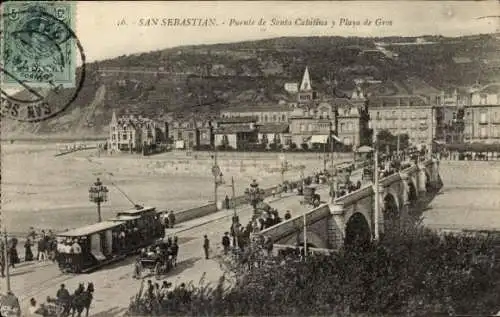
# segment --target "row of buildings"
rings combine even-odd
[[[411,144],[429,146],[434,141],[448,143],[479,142],[490,143],[500,142],[500,84],[478,85],[446,91],[439,91],[415,80],[406,83],[404,88],[398,82],[368,83],[362,80],[357,81],[355,87],[346,95],[339,98],[337,92],[322,95],[314,89],[308,68],[306,68],[296,93],[292,94],[290,99],[273,104],[262,104],[242,105],[236,108],[221,111],[217,117],[212,119],[203,119],[192,117],[172,120],[163,123],[144,118],[127,116],[117,119],[114,113],[111,121],[109,144],[111,150],[121,151],[140,148],[145,144],[169,143],[179,149],[221,147],[243,149],[254,143],[269,146],[273,144],[289,147],[310,147],[323,144],[342,144],[348,149],[359,147],[372,128],[378,131],[386,129],[393,134],[407,134]]]

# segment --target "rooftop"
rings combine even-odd
[[[413,107],[420,106],[424,106],[429,105],[423,97],[415,95],[394,95],[396,96],[391,96],[373,97],[369,98],[369,103],[370,107],[397,107],[398,105],[405,106],[409,103],[409,105]]]
[[[258,127],[258,131],[262,133],[284,133],[288,132],[289,127],[290,126],[286,123],[282,124],[268,124],[262,125]]]
[[[242,117],[223,118],[221,118],[217,119],[217,122],[220,123],[250,123],[255,122],[259,119],[255,116],[240,116]]]
[[[249,126],[235,125],[231,125],[233,126],[225,126],[215,129],[214,132],[216,134],[225,134],[244,133],[250,133],[255,131],[255,129],[253,129]]]
[[[480,93],[492,94],[496,94],[500,93],[500,83],[494,83],[484,86],[477,91]]]
[[[65,237],[78,237],[87,236],[96,233],[100,232],[120,226],[123,222],[106,221],[102,221],[104,222],[101,222],[90,225],[83,227],[78,228],[64,232],[59,233],[58,236]]]
[[[270,112],[289,111],[291,110],[289,106],[286,104],[280,104],[276,103],[274,104],[262,104],[248,105],[244,105],[233,108],[221,110],[221,112],[237,113],[248,112]]]

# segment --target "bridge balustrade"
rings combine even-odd
[[[292,252],[296,252],[300,254],[303,254],[304,247],[302,246],[295,246],[279,244],[273,244],[273,255],[275,256],[279,255],[279,252],[284,250],[287,251]],[[339,251],[335,249],[316,248],[312,247],[311,247],[307,247],[308,255],[330,255],[335,253]]]

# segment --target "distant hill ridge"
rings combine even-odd
[[[500,50],[498,37],[493,34],[467,37],[449,38],[438,36],[424,36],[425,41],[441,43],[440,45],[384,46],[397,54],[398,58],[359,54],[364,50],[375,50],[375,42],[392,43],[416,42],[417,37],[362,38],[352,37],[288,37],[223,44],[178,47],[114,58],[86,64],[87,77],[80,95],[65,111],[55,118],[35,124],[21,123],[6,119],[2,120],[2,138],[49,134],[93,137],[106,135],[113,110],[118,114],[134,113],[161,119],[169,112],[184,113],[191,112],[216,114],[219,109],[259,103],[275,103],[288,96],[283,88],[286,82],[299,82],[305,66],[309,67],[314,88],[323,93],[329,91],[331,79],[335,79],[340,87],[352,88],[352,79],[370,75],[375,80],[396,82],[410,77],[422,80],[434,88],[469,85],[475,82],[485,83],[499,80],[500,70],[498,66],[485,66],[484,60],[495,60]],[[471,58],[471,63],[455,64],[452,58],[457,55]]]

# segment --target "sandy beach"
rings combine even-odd
[[[15,233],[25,233],[31,225],[38,229],[47,229],[62,230],[96,222],[97,217],[96,206],[88,200],[88,187],[98,176],[109,189],[109,201],[102,205],[102,214],[104,219],[114,216],[117,211],[131,208],[132,204],[118,189],[122,190],[135,203],[156,207],[162,209],[182,210],[206,204],[213,201],[213,177],[211,173],[212,160],[209,152],[198,152],[188,156],[184,153],[167,153],[148,157],[132,154],[112,155],[98,154],[96,150],[78,152],[63,156],[55,157],[58,147],[57,143],[39,143],[17,142],[13,144],[2,144],[2,209],[5,222],[9,231]],[[223,200],[226,195],[231,196],[231,178],[234,178],[236,195],[241,195],[252,180],[256,179],[263,188],[275,185],[281,181],[279,153],[219,153],[218,163],[224,175],[225,184],[219,187],[218,198]],[[323,169],[323,153],[297,154],[287,154],[287,158],[290,162],[290,170],[285,173],[285,179],[299,179],[301,166],[305,166],[304,174]],[[346,159],[342,157],[337,157],[335,162]]]

